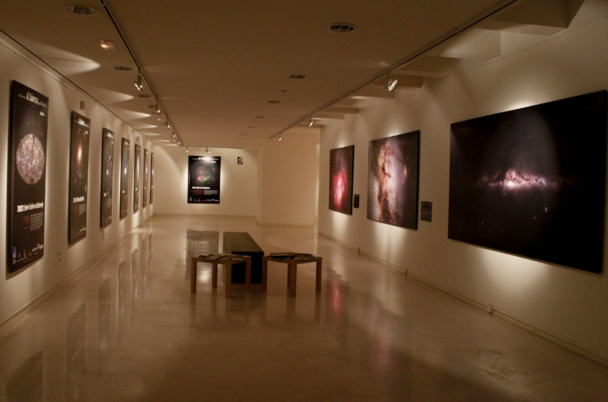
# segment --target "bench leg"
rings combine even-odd
[[[225,285],[226,291],[226,298],[227,298],[231,297],[231,285],[232,269],[232,265],[233,264],[229,263],[224,265],[226,270],[226,287]]]
[[[212,288],[217,288],[218,272],[218,264],[216,263],[212,263]]]
[[[197,261],[194,257],[191,260],[191,292],[192,294],[196,294],[196,290],[197,282],[196,284],[197,276]]]
[[[263,262],[262,281],[262,291],[267,291],[267,271],[268,261],[264,259]]]
[[[289,289],[289,296],[294,297],[296,296],[297,280],[297,264],[288,264],[288,279],[289,277],[288,281],[290,284],[288,291]]]
[[[246,269],[245,288],[246,292],[249,292],[250,290],[251,278],[251,262],[249,259],[246,263]]]

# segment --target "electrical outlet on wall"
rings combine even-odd
[[[63,256],[61,251],[59,249],[57,252],[57,267],[62,266],[63,262]]]

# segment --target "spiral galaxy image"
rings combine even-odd
[[[21,178],[28,184],[32,185],[37,183],[43,175],[45,170],[45,153],[41,141],[33,134],[27,134],[19,143],[15,157],[17,169]]]
[[[419,142],[420,131],[416,131],[397,136],[371,141],[369,147],[368,192],[368,200],[367,215],[368,219],[397,226],[413,229],[417,229]]]
[[[604,91],[452,124],[451,146],[448,238],[571,267],[596,272],[601,272],[603,248],[606,153],[606,92]]]
[[[354,149],[354,145],[342,148],[330,150],[330,177],[329,200],[329,209],[346,214],[352,214],[353,173]]]

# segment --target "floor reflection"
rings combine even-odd
[[[17,401],[41,400],[136,401],[194,400],[324,400],[499,401],[535,399],[558,400],[600,400],[608,391],[605,380],[608,370],[539,339],[523,334],[475,310],[409,281],[328,241],[313,241],[314,233],[248,226],[237,228],[232,220],[213,230],[207,226],[183,231],[188,222],[154,219],[117,247],[73,285],[67,287],[0,336],[0,400]],[[250,230],[264,250],[316,252],[324,256],[322,293],[315,293],[315,270],[301,270],[298,274],[297,298],[287,297],[286,270],[280,263],[269,270],[268,292],[254,288],[248,293],[235,284],[234,297],[226,299],[222,290],[211,289],[211,265],[198,264],[199,293],[191,295],[187,262],[191,254],[217,252],[222,230]],[[550,367],[555,373],[539,375],[537,367]],[[539,354],[533,360],[529,351]]]

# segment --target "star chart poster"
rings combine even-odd
[[[583,270],[599,273],[602,268],[604,223],[607,118],[606,106],[606,91],[594,93],[452,124],[451,147],[448,238]]]
[[[370,141],[369,146],[368,188],[367,219],[411,229],[417,229],[418,201],[419,140],[420,130],[396,136]]]
[[[120,219],[126,218],[128,211],[128,187],[129,167],[130,145],[130,141],[125,138],[122,139],[121,154],[121,170],[120,193],[120,209],[119,213]]]
[[[149,189],[148,189],[150,177],[149,174],[149,151],[146,149],[144,149],[143,172],[143,193],[142,197],[143,203],[143,207],[146,207],[148,205]]]
[[[88,176],[88,165],[90,130],[90,120],[76,112],[72,112],[70,162],[69,209],[69,244],[73,244],[86,237],[87,231],[87,198]]]
[[[10,274],[42,258],[44,254],[45,196],[46,174],[46,154],[49,98],[13,80],[11,88],[11,104],[8,167],[8,209],[7,242],[7,269]]]
[[[133,213],[138,212],[140,205],[140,186],[141,164],[141,147],[139,144],[135,144],[134,161],[134,177],[133,200]]]
[[[113,132],[105,128],[102,130],[102,152],[101,183],[100,216],[100,227],[104,228],[110,225],[112,221],[112,206],[113,184],[113,166],[114,146],[115,136]]]
[[[354,145],[330,150],[330,168],[329,209],[346,214],[352,214],[353,178],[354,149]]]
[[[154,177],[155,179],[154,167],[155,153],[153,152],[151,153],[150,166],[150,204],[152,204],[154,200]]]
[[[190,155],[189,160],[188,191],[188,203],[203,203],[220,204],[220,183],[221,157],[217,156],[196,156]]]

